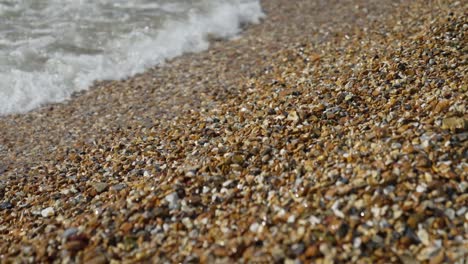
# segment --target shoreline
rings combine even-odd
[[[296,3],[297,7],[290,8],[280,0],[271,2],[261,1],[268,18],[258,25],[251,25],[235,40],[214,42],[206,52],[184,54],[168,61],[163,65],[157,66],[135,76],[122,80],[110,80],[97,81],[87,90],[76,93],[66,102],[48,104],[28,112],[0,116],[0,126],[5,137],[0,150],[0,159],[15,160],[29,154],[28,146],[34,145],[35,141],[51,140],[46,145],[60,145],[61,135],[69,133],[67,128],[59,125],[60,123],[70,125],[78,128],[83,125],[92,127],[97,122],[105,122],[95,116],[116,115],[124,115],[126,111],[114,111],[122,104],[119,97],[127,97],[132,100],[134,107],[139,104],[165,115],[174,112],[186,101],[196,102],[190,97],[197,97],[214,87],[222,94],[235,89],[236,81],[245,78],[257,71],[258,65],[268,66],[265,59],[291,44],[289,37],[293,36],[296,43],[310,41],[309,33],[314,41],[324,42],[333,34],[339,34],[339,30],[331,28],[334,23],[362,23],[367,19],[358,10],[352,10],[346,18],[335,18],[341,12],[346,12],[348,6],[356,7],[349,1],[342,5],[336,1],[332,3],[309,3],[302,1]],[[371,7],[375,9],[375,14],[380,14],[392,5],[378,5],[372,2]],[[32,134],[28,133],[28,125],[42,131],[39,138],[31,138]],[[312,11],[305,21],[301,21],[305,14],[300,11],[300,4]],[[86,131],[80,131],[80,133],[72,133],[71,138],[86,138]],[[136,121],[125,117],[122,121],[110,119],[109,123],[116,121],[124,126],[128,122]],[[156,100],[153,104],[148,101],[147,94]],[[281,27],[276,27],[275,23],[288,23]],[[101,104],[106,105],[111,111],[104,109]],[[195,79],[202,79],[202,83],[196,83]],[[18,132],[16,126],[25,127]],[[66,144],[71,144],[70,140],[66,139]],[[328,10],[324,13],[316,10]],[[149,92],[146,86],[152,86]],[[306,27],[307,22],[313,27]],[[208,78],[203,76],[209,72]],[[140,94],[146,98],[138,98]],[[114,130],[119,126],[115,126],[110,130]],[[238,79],[238,73],[243,75]],[[293,18],[290,22],[289,14]],[[29,142],[22,142],[29,138]],[[233,65],[230,60],[235,60]],[[187,94],[178,98],[183,93]]]
[[[267,16],[261,24],[249,26],[238,39],[213,43],[208,51],[184,55],[126,80],[98,82],[93,88],[63,104],[50,105],[25,114],[0,117],[0,236],[10,247],[0,247],[0,260],[49,261],[55,259],[102,263],[113,260],[175,262],[269,261],[294,260],[328,263],[332,261],[455,262],[467,257],[467,173],[466,50],[463,46],[466,5],[449,1],[439,1],[431,7],[423,1],[388,3],[369,1],[298,1],[293,4],[282,0],[262,1]],[[451,40],[443,40],[444,34],[451,34]]]

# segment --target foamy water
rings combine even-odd
[[[0,0],[0,115],[25,112],[47,103],[65,101],[76,91],[88,89],[95,80],[121,79],[141,72],[150,67],[187,52],[198,52],[209,48],[209,37],[230,38],[239,34],[243,24],[258,22],[263,15],[259,0],[84,0]]]

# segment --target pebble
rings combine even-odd
[[[94,183],[93,186],[94,190],[95,189],[97,193],[101,193],[105,191],[106,189],[107,191],[108,185],[109,184],[103,183]]]
[[[116,184],[112,186],[111,187],[110,189],[114,191],[120,191],[126,188],[127,186],[127,185],[123,183],[118,183],[120,184]]]
[[[50,217],[55,215],[55,212],[53,207],[48,207],[46,208],[42,210],[41,209],[41,213],[42,217]]]
[[[432,243],[430,243],[429,235],[425,229],[421,228],[419,228],[417,234],[419,238],[424,245],[428,246]]]
[[[69,228],[65,230],[62,235],[65,240],[66,240],[71,236],[76,234],[80,231],[76,228]]]
[[[1,203],[0,204],[0,210],[4,210],[11,209],[13,208],[13,204],[12,204],[9,202],[3,202]]]
[[[165,200],[170,204],[168,205],[170,209],[178,209],[180,205],[180,201],[178,196],[176,192],[175,192],[168,194],[165,198]]]

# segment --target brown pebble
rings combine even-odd
[[[468,127],[468,120],[464,118],[460,117],[449,117],[451,118],[446,118],[442,120],[442,129],[446,129],[448,130],[455,131],[459,130],[462,131],[466,131]]]
[[[440,249],[438,253],[434,256],[432,256],[429,260],[429,264],[439,264],[444,262],[445,258],[445,251],[442,249]]]
[[[125,222],[127,223],[122,224],[120,228],[120,230],[121,230],[125,233],[129,233],[129,231],[133,228],[133,224],[129,222]]]
[[[319,246],[313,245],[312,245],[308,247],[307,248],[305,252],[305,256],[310,257],[316,257],[320,255],[320,251],[318,247]]]

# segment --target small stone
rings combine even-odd
[[[399,256],[400,259],[403,264],[418,264],[421,262],[419,261],[414,257],[408,254],[401,254],[403,255]]]
[[[424,193],[426,191],[427,187],[423,184],[420,184],[422,185],[418,185],[416,188],[416,191],[420,193]]]
[[[169,204],[169,207],[172,211],[172,209],[176,209],[179,208],[179,198],[176,192],[173,192],[166,196],[165,199]]]
[[[294,257],[298,257],[299,256],[305,251],[305,245],[302,243],[296,243],[291,246],[291,251],[294,256]]]
[[[407,223],[407,225],[411,228],[416,228],[418,224],[424,217],[422,214],[413,214],[408,218]]]
[[[455,211],[453,209],[449,208],[445,210],[445,213],[450,220],[453,220],[455,217]]]
[[[434,111],[437,113],[439,113],[443,111],[444,111],[449,108],[451,104],[449,100],[442,100],[440,101],[439,101],[435,107]]]
[[[63,232],[62,237],[66,240],[71,236],[77,234],[79,230],[76,228],[69,228],[67,229]]]
[[[426,245],[427,246],[431,245],[430,244],[429,237],[429,235],[425,229],[421,228],[420,228],[417,233],[418,236],[422,243]]]
[[[295,215],[290,215],[287,220],[287,222],[291,224],[294,223],[295,223],[296,219]]]
[[[93,188],[95,189],[97,193],[101,193],[105,191],[106,189],[107,191],[108,185],[108,184],[100,182],[92,184]]]
[[[304,169],[309,172],[313,171],[314,169],[313,162],[312,160],[308,160],[304,162]]]
[[[406,240],[409,244],[418,243],[420,242],[419,238],[410,227],[407,227],[405,230],[403,239],[407,239]]]
[[[202,204],[202,198],[201,200],[200,196],[196,195],[194,196],[192,196],[188,198],[188,203],[193,206],[198,206]]]
[[[103,264],[108,263],[108,261],[105,255],[101,253],[102,254],[96,254],[92,256],[86,256],[85,254],[85,263],[92,264]]]
[[[224,247],[216,247],[213,252],[216,256],[221,257],[225,257],[229,255],[229,251]]]
[[[56,226],[54,225],[47,225],[44,230],[45,233],[50,233],[56,229]]]
[[[429,259],[429,264],[439,264],[444,262],[445,257],[445,253],[443,249],[440,249],[438,253],[433,256]]]
[[[113,191],[117,191],[117,192],[121,190],[122,190],[127,187],[126,184],[122,183],[118,183],[120,184],[116,184],[111,187],[112,192]]]
[[[191,220],[189,219],[191,218],[186,217],[182,219],[182,223],[184,224],[186,228],[190,230],[191,229],[193,228],[193,224]]]
[[[251,223],[249,230],[254,233],[256,233],[259,229],[260,225],[256,222],[255,221],[252,225]]]
[[[0,203],[0,210],[5,210],[12,209],[13,207],[13,205],[9,202],[4,202]]]
[[[239,154],[235,154],[237,155],[233,155],[231,159],[234,164],[242,165],[244,162],[244,156]]]
[[[87,246],[88,242],[88,240],[84,239],[75,239],[66,243],[64,246],[65,249],[71,252],[77,252],[82,250]]]
[[[298,122],[299,120],[299,116],[296,111],[291,111],[291,113],[290,111],[286,120],[292,121],[294,122]]]
[[[459,216],[463,215],[467,210],[467,207],[464,207],[460,208],[460,209],[456,211],[456,215]]]
[[[128,222],[125,223],[120,226],[120,230],[121,230],[125,233],[129,233],[132,229],[133,228],[133,224]]]
[[[432,164],[429,158],[423,155],[418,155],[416,158],[416,167],[421,168],[429,168]]]
[[[320,253],[320,252],[317,246],[316,245],[312,245],[310,246],[309,246],[305,252],[305,256],[310,257],[315,257],[319,255]]]
[[[463,131],[467,129],[468,127],[468,120],[464,119],[466,118],[456,117],[449,117],[451,118],[446,118],[442,120],[442,129],[444,129],[454,131],[459,130]]]
[[[49,217],[55,215],[54,209],[53,207],[49,207],[47,208],[46,208],[41,211],[41,215],[44,217]]]

